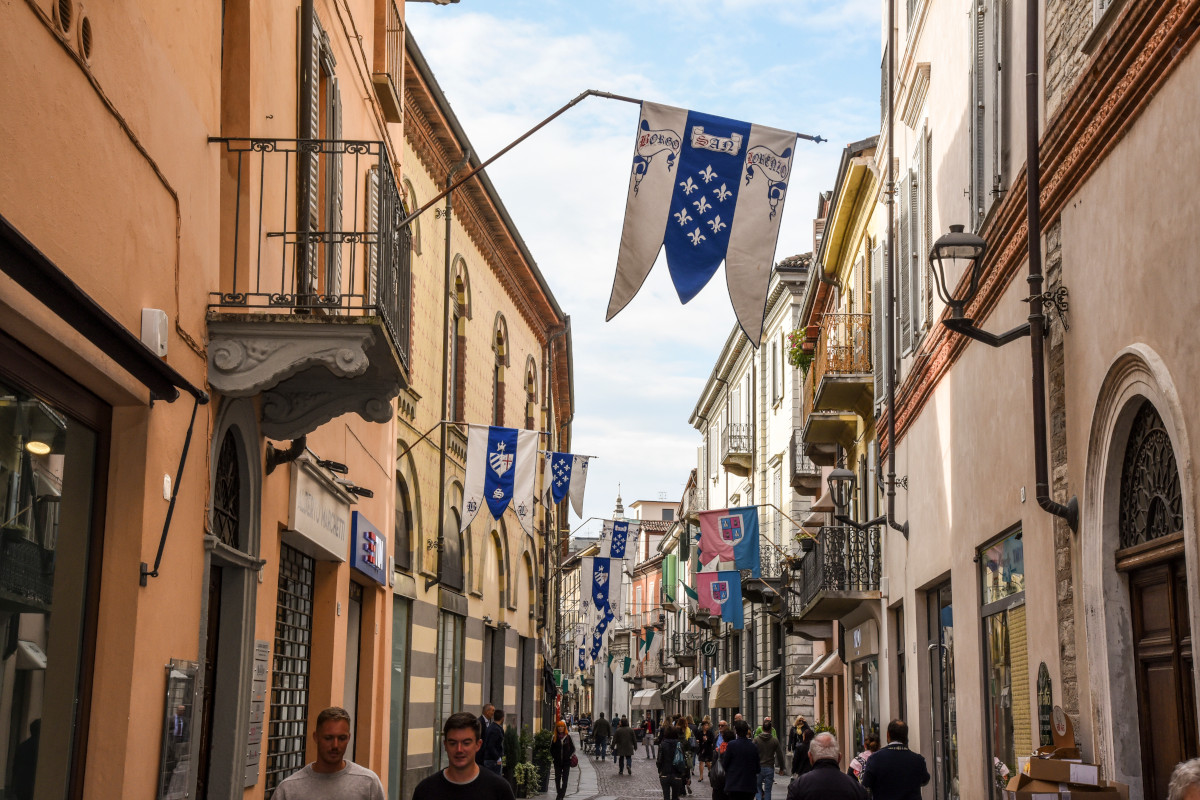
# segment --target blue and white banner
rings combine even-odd
[[[627,559],[634,555],[631,551],[633,543],[641,533],[641,521],[615,520],[604,520],[599,543],[600,555],[606,557],[616,559]]]
[[[636,142],[615,279],[606,318],[611,319],[635,297],[665,245],[669,272],[682,303],[688,303],[708,282],[724,260],[727,286],[740,327],[756,348],[760,341],[770,276],[796,140],[796,133],[643,101]]]
[[[493,518],[499,520],[511,503],[524,531],[532,536],[534,513],[534,486],[539,432],[491,426],[468,425],[466,473],[461,530],[465,531],[485,503]]]
[[[545,479],[546,483],[544,498],[547,505],[557,504],[566,497],[570,497],[571,505],[577,516],[582,517],[583,501],[590,456],[575,455],[568,453],[545,452]]]
[[[587,593],[580,599],[584,612],[585,639],[584,644],[590,662],[596,661],[607,642],[608,628],[616,617],[614,609],[620,607],[622,574],[620,561],[602,557],[588,557],[581,560],[580,569],[581,591]]]

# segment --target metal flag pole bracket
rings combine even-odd
[[[586,98],[592,96],[640,105],[644,100],[593,89],[584,91],[567,103],[522,134],[489,158],[454,180],[441,192],[401,220],[397,227],[403,228],[450,193],[490,165],[506,153]],[[797,132],[796,137],[816,143],[829,141],[818,135],[812,135]]]

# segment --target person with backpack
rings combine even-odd
[[[661,732],[656,762],[664,800],[679,800],[685,788],[685,780],[688,770],[679,739],[680,732],[674,725],[663,727]]]

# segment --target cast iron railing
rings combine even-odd
[[[802,439],[802,429],[796,429],[793,434],[790,445],[790,459],[792,474],[792,485],[794,486],[797,479],[804,477],[811,477],[819,480],[821,472],[819,467],[815,465],[807,455],[809,444]]]
[[[376,141],[294,139],[219,139],[209,140],[225,144],[226,174],[233,177],[222,189],[227,218],[222,239],[222,291],[210,294],[209,308],[328,316],[380,316],[405,366],[409,363],[411,288],[411,230],[398,227],[405,214],[385,145]]]
[[[726,426],[722,431],[721,440],[722,447],[721,452],[723,460],[730,455],[747,455],[753,453],[754,432],[752,423],[734,423]]]
[[[823,314],[821,321],[821,327],[810,372],[815,373],[813,386],[817,386],[826,374],[871,374],[871,316],[867,314]]]
[[[789,592],[789,610],[793,616],[798,616],[822,591],[870,592],[879,590],[881,573],[880,530],[878,526],[860,530],[847,526],[826,526],[821,528],[812,550],[804,554],[793,585],[794,592]]]

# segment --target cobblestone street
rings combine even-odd
[[[585,754],[579,749],[580,766],[577,775],[571,775],[570,790],[567,795],[568,800],[637,800],[662,798],[662,793],[654,760],[646,757],[644,749],[640,747],[632,759],[632,775],[618,774],[617,767],[610,752],[606,761],[601,762],[593,755]],[[693,776],[692,791],[694,800],[709,800],[712,792],[706,780],[701,783]],[[577,746],[580,739],[576,733]]]

